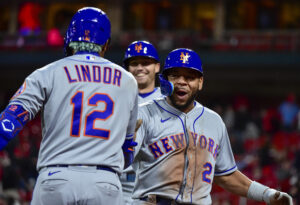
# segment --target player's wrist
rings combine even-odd
[[[29,112],[24,109],[23,106],[16,104],[9,104],[4,111],[7,115],[9,115],[15,119],[20,123],[22,127],[30,120],[30,116]]]
[[[252,181],[248,190],[247,197],[248,198],[257,201],[264,202],[262,201],[269,203],[266,201],[270,201],[270,195],[268,194],[272,193],[269,191],[271,190],[270,188],[255,181]]]
[[[7,106],[5,110],[0,114],[0,136],[2,139],[0,143],[1,147],[5,147],[8,142],[12,139],[21,131],[24,126],[29,120],[29,114],[22,106],[13,104],[8,106]]]
[[[269,188],[263,193],[263,197],[264,203],[265,201],[268,205],[270,202],[272,197],[274,197],[274,196],[277,191],[277,190]]]

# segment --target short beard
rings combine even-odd
[[[146,83],[142,83],[144,84],[138,84],[138,89],[146,89],[149,85]]]
[[[193,94],[187,101],[184,105],[180,105],[176,104],[175,100],[173,95],[169,96],[171,102],[174,107],[179,110],[182,111],[186,109],[193,104],[198,95],[198,92],[197,92]]]

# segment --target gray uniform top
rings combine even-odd
[[[121,67],[99,56],[88,54],[81,54],[64,58],[37,70],[27,77],[23,85],[12,98],[10,104],[21,104],[30,114],[31,120],[41,109],[42,121],[42,141],[40,147],[37,165],[38,169],[47,165],[68,164],[103,165],[109,166],[121,174],[124,163],[124,159],[121,147],[126,137],[133,137],[137,114],[137,110],[138,90],[136,81],[132,75]]]
[[[139,104],[147,102],[157,98],[159,98],[163,96],[161,93],[161,91],[159,87],[155,87],[153,91],[149,93],[143,94],[139,94],[138,101]]]
[[[146,102],[151,101],[154,99],[162,97],[161,91],[159,87],[155,87],[155,88],[152,92],[145,94],[139,94],[138,99],[138,103],[141,104]],[[125,192],[132,193],[134,186],[134,179],[131,180],[127,179],[127,178],[126,174],[124,174],[121,176],[121,180],[123,191]],[[129,173],[133,173],[134,171],[132,167],[133,166],[129,166],[128,168],[123,171],[123,173]]]
[[[194,204],[211,204],[211,200],[210,193],[214,176],[226,175],[233,172],[237,169],[231,148],[226,128],[221,118],[218,114],[196,102],[194,108],[186,114],[174,108],[167,103],[165,97],[154,101],[143,104],[139,107],[138,118],[144,120],[138,132],[136,140],[138,143],[135,160],[133,166],[136,171],[136,182],[133,195],[133,198],[141,198],[151,194],[167,197],[182,202]]]

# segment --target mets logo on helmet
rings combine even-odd
[[[135,49],[137,52],[138,54],[142,49],[142,44],[141,43],[139,44],[135,44]]]
[[[89,37],[90,31],[91,30],[85,30],[85,34],[83,35],[85,35],[84,40],[86,41],[90,41],[90,35]]]
[[[181,52],[180,59],[183,63],[188,63],[189,57],[190,57],[189,53],[184,54],[184,52]]]

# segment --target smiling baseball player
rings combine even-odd
[[[124,60],[123,60],[125,68],[131,73],[132,73],[136,80],[137,80],[139,93],[138,102],[139,104],[150,101],[154,99],[162,96],[161,92],[159,87],[155,87],[155,75],[160,71],[160,66],[158,54],[154,46],[150,42],[146,41],[135,41],[130,44],[126,50]],[[120,178],[121,180],[123,192],[124,204],[127,205],[132,204],[132,194],[134,186],[135,174],[133,168],[129,167],[123,171],[123,173]]]
[[[114,204],[118,205],[122,203],[122,195],[121,184],[118,175],[123,171],[124,161],[122,147],[126,151],[126,145],[130,146],[134,132],[137,113],[138,90],[136,81],[132,75],[121,67],[103,58],[110,40],[110,22],[107,16],[102,10],[91,7],[81,8],[73,17],[65,37],[65,53],[67,57],[38,69],[28,76],[19,90],[11,100],[7,108],[1,113],[0,124],[0,148],[3,149],[10,140],[17,135],[24,125],[41,110],[42,116],[42,141],[40,147],[37,165],[39,175],[35,187],[31,204],[36,205],[83,205]]]
[[[137,140],[136,154],[133,166],[136,171],[136,182],[133,195],[135,199],[134,204],[157,204],[161,205],[182,204],[194,204],[207,205],[212,203],[210,194],[213,182],[233,193],[251,199],[272,204],[292,204],[292,198],[287,194],[270,188],[249,179],[238,170],[235,162],[226,128],[220,116],[210,109],[195,101],[196,95],[203,87],[203,76],[202,63],[197,53],[189,49],[176,49],[169,53],[166,59],[162,74],[160,77],[161,91],[168,97],[143,104],[139,107],[138,118],[144,120],[137,134]]]
[[[161,92],[159,87],[155,87],[155,78],[156,74],[160,71],[160,66],[158,54],[154,46],[150,42],[146,41],[135,41],[130,44],[126,50],[124,60],[123,60],[125,68],[131,73],[132,73],[136,80],[138,84],[139,94],[138,100],[139,104],[149,101],[162,96]]]

